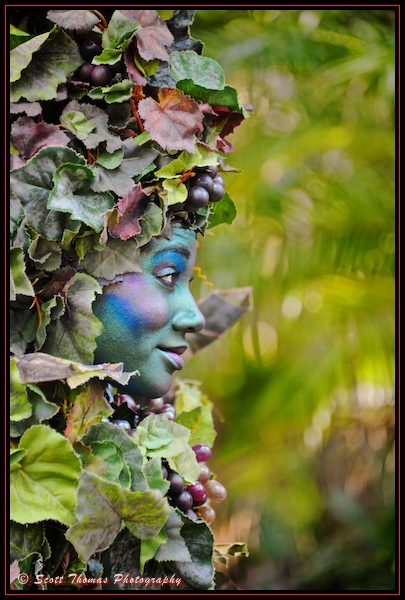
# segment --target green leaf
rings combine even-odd
[[[68,386],[73,389],[85,383],[92,378],[104,379],[107,377],[115,381],[122,381],[123,369],[123,363],[110,364],[92,365],[81,364],[68,359],[59,358],[42,352],[37,352],[16,357],[17,366],[20,372],[21,381],[24,383],[53,381],[62,379],[66,379]],[[128,378],[135,373],[128,373]]]
[[[95,338],[101,334],[103,327],[100,321],[96,318],[91,309],[91,305],[95,297],[95,293],[101,293],[102,289],[94,278],[84,273],[78,273],[72,278],[66,294],[67,312],[56,321],[51,322],[47,338],[42,348],[43,352],[57,357],[92,365],[96,346]]]
[[[54,177],[55,186],[50,195],[48,200],[47,207],[52,210],[71,213],[73,218],[83,222],[91,227],[98,232],[102,230],[104,226],[104,214],[115,205],[113,195],[107,192],[101,193],[94,192],[91,186],[95,178],[93,171],[88,167],[80,165],[70,164],[66,164],[60,166],[56,171]]]
[[[133,440],[146,449],[146,455],[153,455],[154,451],[164,449],[173,441],[173,435],[168,430],[167,419],[158,418],[156,415],[149,415],[138,425],[136,433],[133,438]],[[163,454],[158,453],[159,457]]]
[[[10,419],[13,421],[20,421],[31,416],[32,412],[32,407],[28,400],[26,386],[21,381],[15,358],[10,358]]]
[[[214,428],[214,425],[211,408],[206,405],[195,408],[189,412],[183,412],[178,415],[176,419],[176,422],[190,429],[191,432],[189,440],[189,444],[192,446],[196,444],[206,444],[212,447],[217,434]]]
[[[60,29],[56,28],[49,33],[43,34],[15,48],[11,53],[19,52],[18,58],[15,62],[15,70],[13,74],[14,81],[10,88],[10,102],[17,102],[23,97],[30,102],[42,100],[52,100],[56,98],[58,85],[66,82],[68,75],[77,69],[84,61],[80,54],[76,42],[67,34]],[[32,50],[30,44],[36,44],[36,48]],[[24,48],[27,44],[29,48],[27,52]]]
[[[10,518],[19,523],[32,523],[43,520],[54,519],[69,526],[75,522],[74,511],[76,504],[76,486],[80,473],[80,462],[68,441],[60,434],[46,425],[35,425],[25,432],[20,441],[18,449],[27,451],[21,462],[21,468],[11,473],[10,478]]]
[[[91,132],[95,129],[95,125],[88,120],[82,112],[78,111],[70,111],[63,114],[64,125],[74,133],[78,139],[82,140],[86,139]]]
[[[145,563],[150,560],[155,556],[157,550],[161,545],[166,543],[167,539],[167,535],[165,529],[163,529],[152,538],[141,540],[140,547],[140,573],[143,574],[144,570]]]
[[[185,411],[186,412],[191,411],[198,407],[206,405],[212,409],[213,405],[207,396],[200,390],[201,384],[200,382],[186,381],[178,380],[176,387],[176,394],[174,406],[178,415]]]
[[[24,210],[22,205],[20,201],[14,193],[10,190],[10,200],[9,204],[10,218],[10,238],[18,228],[18,226],[22,219],[24,215]]]
[[[42,553],[42,550],[45,543],[44,527],[42,523],[37,523],[28,525],[24,525],[11,521],[10,526],[10,561],[20,561],[24,559],[35,552]]]
[[[137,243],[135,239],[129,239],[125,241],[118,239],[109,239],[104,250],[97,252],[97,251],[88,253],[80,264],[84,269],[95,277],[106,279],[110,281],[120,274],[143,271],[140,259],[140,251]]]
[[[99,164],[108,170],[117,168],[121,164],[124,157],[124,149],[120,149],[112,153],[102,152],[98,158],[95,164]]]
[[[207,229],[211,229],[221,224],[232,224],[237,215],[236,207],[234,203],[227,193],[225,193],[223,198],[219,201],[214,204],[212,211],[209,215],[208,221],[208,225]]]
[[[158,562],[167,561],[172,561],[191,562],[192,559],[183,536],[181,534],[181,530],[183,526],[183,522],[178,509],[172,509],[170,514],[165,524],[164,528],[167,540],[165,544],[159,547],[154,557]]]
[[[166,494],[168,490],[170,485],[167,479],[163,478],[161,459],[157,457],[148,459],[143,469],[148,485],[151,489],[158,490],[162,495]]]
[[[92,453],[103,462],[103,467],[102,471],[95,474],[112,483],[118,484],[125,489],[129,489],[131,481],[130,475],[127,463],[123,460],[118,448],[111,441],[105,441],[101,442],[92,442],[91,447]]]
[[[177,83],[182,80],[189,80],[195,85],[204,88],[214,90],[222,90],[225,86],[225,77],[222,67],[214,60],[210,58],[204,57],[191,50],[185,51],[175,51],[170,54],[170,72]]]
[[[59,268],[61,264],[61,249],[59,245],[56,241],[46,239],[41,236],[37,235],[28,248],[28,254],[33,262],[36,264],[37,268],[46,270],[47,271],[53,271]]]
[[[84,165],[84,159],[67,147],[55,147],[49,146],[41,149],[37,154],[21,167],[12,171],[10,175],[10,184],[12,189],[24,206],[27,217],[27,224],[36,232],[48,239],[60,240],[64,230],[68,228],[69,218],[65,214],[48,209],[47,204],[50,193],[54,186],[53,176],[58,167],[65,163]]]
[[[60,121],[63,125],[65,122],[65,115],[75,111],[83,114],[85,119],[91,123],[94,127],[92,131],[82,140],[86,148],[91,149],[98,147],[102,142],[106,142],[106,150],[111,153],[121,148],[124,144],[120,137],[110,132],[108,123],[109,117],[106,111],[94,104],[83,102],[80,103],[76,100],[71,100],[65,107],[61,114]]]
[[[12,49],[10,53],[10,83],[17,81],[20,77],[22,72],[31,62],[33,54],[38,51],[48,38],[51,32],[47,32],[35,37],[34,37]]]
[[[128,467],[131,479],[130,486],[130,491],[145,491],[149,488],[143,472],[143,457],[141,451],[133,441],[123,429],[111,423],[100,423],[97,425],[93,425],[82,439],[83,443],[92,448],[94,442],[100,443],[105,442],[109,442],[114,444],[121,459]],[[161,490],[164,489],[159,486],[152,488],[164,494]]]
[[[28,400],[32,408],[32,413],[30,417],[21,421],[10,423],[10,437],[20,437],[32,426],[48,420],[55,416],[59,409],[59,407],[56,403],[48,401],[43,392],[40,388],[32,384],[27,384],[27,394]]]
[[[91,62],[95,65],[106,64],[113,65],[117,63],[120,59],[123,53],[122,49],[106,48],[101,54],[94,57]]]
[[[92,378],[75,399],[73,407],[69,414],[64,435],[73,445],[85,435],[92,425],[99,423],[103,417],[108,417],[114,412],[104,395],[104,390],[99,382]]]
[[[181,182],[181,177],[176,178],[164,180],[162,185],[168,196],[168,206],[184,202],[187,198],[188,194],[188,190],[186,186]]]
[[[23,248],[15,247],[10,249],[10,300],[15,300],[17,294],[33,297],[35,294],[33,287],[25,272],[25,265]]]
[[[111,86],[93,88],[88,94],[89,97],[93,99],[103,99],[109,104],[123,102],[127,100],[131,97],[134,84],[132,81],[126,79]]]
[[[10,51],[12,50],[21,44],[26,42],[30,39],[35,37],[21,30],[14,26],[15,25],[10,24]],[[24,53],[22,57],[23,61],[26,60]]]
[[[186,585],[192,589],[201,590],[208,590],[213,589],[214,583],[213,551],[214,537],[212,532],[206,523],[192,521],[182,514],[182,519],[184,524],[181,530],[181,534],[185,541],[191,557],[191,562],[175,561],[171,563],[171,567],[175,573],[183,579]]]
[[[103,31],[102,38],[102,45],[104,49],[111,49],[116,48],[125,42],[139,27],[139,23],[132,22],[118,10],[115,10],[112,15],[108,27]]]
[[[161,230],[163,218],[162,209],[152,202],[149,202],[142,217],[141,222],[141,234],[134,236],[139,246],[144,245],[149,242],[152,237],[159,234]],[[128,244],[128,241],[123,242]]]
[[[82,559],[87,561],[94,553],[107,549],[113,542],[120,531],[125,525],[133,535],[141,539],[152,537],[160,531],[166,521],[169,511],[167,501],[158,491],[132,491],[124,490],[120,486],[103,480],[83,470],[80,480],[80,485],[78,494],[77,523],[66,532],[66,538],[71,542]]]
[[[36,322],[37,322],[34,344],[36,350],[40,350],[45,342],[47,326],[48,326],[52,319],[58,318],[65,312],[65,304],[63,298],[60,296],[55,296],[48,301],[41,304],[40,309],[41,318],[39,324],[37,314],[35,313]]]

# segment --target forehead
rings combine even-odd
[[[185,229],[180,227],[174,227],[172,235],[170,239],[163,237],[152,239],[147,248],[142,253],[145,259],[150,260],[168,251],[176,251],[183,255],[187,258],[195,256],[196,246],[196,236],[195,232],[189,229]]]

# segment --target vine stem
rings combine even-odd
[[[135,99],[131,97],[129,100],[131,111],[133,115],[136,120],[139,127],[141,133],[144,132],[144,127],[142,122],[139,116]]]
[[[92,12],[97,16],[98,16],[101,21],[103,29],[106,29],[108,26],[108,24],[104,16],[98,10],[92,9],[91,12]]]

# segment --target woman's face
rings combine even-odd
[[[124,362],[124,372],[139,371],[139,375],[133,375],[125,389],[131,394],[152,398],[162,397],[171,387],[173,373],[183,367],[184,361],[182,355],[188,347],[185,337],[188,332],[198,332],[204,325],[204,317],[199,310],[189,289],[189,284],[194,270],[196,255],[196,241],[194,231],[174,226],[172,239],[161,238],[153,239],[147,251],[142,252],[142,272],[126,274],[121,282],[114,283],[104,287],[102,295],[98,296],[93,305],[94,312],[104,325],[104,331],[97,341],[95,360],[96,364]]]

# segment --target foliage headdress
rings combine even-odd
[[[13,556],[21,572],[37,573],[39,563],[49,575],[88,571],[90,558],[111,547],[122,530],[136,538],[140,572],[154,564],[156,573],[165,573],[165,560],[184,578],[190,588],[213,589],[212,534],[205,523],[191,524],[185,516],[169,509],[165,500],[165,483],[155,470],[162,457],[188,481],[195,479],[196,467],[189,445],[201,441],[193,421],[202,421],[207,439],[214,440],[210,402],[195,388],[182,391],[179,423],[151,418],[135,441],[102,420],[113,412],[98,378],[126,382],[120,365],[93,365],[95,340],[103,328],[90,309],[102,280],[109,282],[121,274],[137,270],[137,255],[153,236],[164,234],[172,219],[181,219],[201,234],[221,223],[231,223],[237,212],[225,190],[192,195],[199,177],[208,175],[222,185],[220,173],[231,170],[225,159],[232,146],[226,138],[247,116],[246,108],[239,103],[235,89],[226,85],[220,64],[202,55],[202,44],[188,34],[195,10],[176,10],[166,22],[153,10],[110,10],[107,18],[96,10],[34,10],[14,10],[10,34],[11,183],[10,188],[10,295],[11,399]],[[105,501],[116,509],[108,526],[96,519]],[[197,535],[207,552],[198,557],[192,548]],[[39,460],[44,486],[38,493],[36,471]],[[61,497],[50,503],[48,493],[57,484]],[[38,497],[27,512],[26,499],[32,490]],[[86,494],[92,497],[93,518],[84,505]],[[33,488],[29,491],[20,475],[29,472]],[[77,556],[72,562],[66,559],[69,543]],[[68,474],[59,481],[53,479],[59,467]],[[37,458],[39,450],[45,446],[49,456]],[[160,437],[161,446],[153,447],[152,440]],[[237,314],[228,319],[228,324],[244,310],[236,309]],[[30,552],[16,550],[25,544]],[[65,547],[58,562],[54,556]]]

